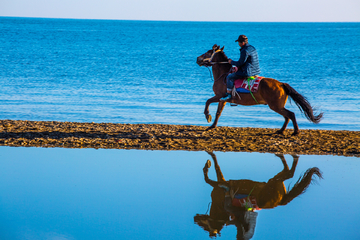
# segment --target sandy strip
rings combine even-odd
[[[0,145],[5,146],[48,147],[79,148],[131,149],[160,150],[219,151],[252,152],[260,152],[294,154],[339,155],[360,157],[360,131],[301,130],[299,136],[291,136],[292,129],[286,131],[284,135],[273,134],[277,129],[263,128],[252,128],[220,127],[206,132],[207,127],[190,125],[139,124],[88,123],[45,121],[28,121],[0,120]]]

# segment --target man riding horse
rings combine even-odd
[[[223,101],[231,100],[231,92],[234,86],[234,81],[237,79],[242,79],[246,78],[260,74],[260,68],[258,56],[256,49],[252,45],[248,44],[248,38],[244,35],[240,35],[236,41],[240,47],[240,58],[237,62],[231,59],[228,60],[229,64],[236,66],[238,70],[235,72],[228,75],[226,79],[227,85],[227,92],[224,97],[219,100]]]
[[[212,117],[209,111],[210,104],[217,102],[218,106],[215,119],[208,130],[216,127],[222,112],[227,102],[247,106],[262,104],[267,105],[270,109],[284,117],[284,125],[274,134],[283,134],[290,120],[292,121],[294,128],[293,136],[298,135],[300,131],[296,120],[295,113],[285,108],[285,105],[289,97],[293,100],[308,120],[314,123],[319,123],[323,117],[323,113],[315,115],[314,110],[307,98],[299,93],[287,83],[284,83],[272,78],[260,77],[253,79],[253,85],[249,89],[250,82],[250,78],[246,79],[248,83],[244,86],[245,78],[242,82],[240,87],[236,87],[236,94],[224,101],[224,97],[229,91],[231,87],[227,87],[223,80],[232,70],[232,65],[227,61],[229,60],[221,47],[215,44],[212,48],[196,58],[196,62],[199,66],[212,67],[212,71],[214,78],[213,86],[212,88],[215,95],[207,100],[205,106],[204,113],[207,121],[211,123]],[[260,72],[255,48],[241,41],[246,38],[240,36],[239,45],[242,46],[240,60],[237,62],[241,63],[245,60],[243,65],[239,65],[241,69],[234,75],[243,76],[249,76],[258,74]],[[232,60],[231,63],[238,63]],[[245,75],[241,75],[244,71]]]

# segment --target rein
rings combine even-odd
[[[230,73],[228,72],[229,73],[224,73],[221,75],[219,76],[221,77],[219,77],[215,80],[214,81],[215,82],[222,78],[224,76],[226,76]],[[205,66],[208,68],[210,74],[210,78],[213,80],[213,77],[210,69],[209,66]]]
[[[226,64],[229,62],[212,62],[212,60],[216,53],[221,52],[223,51],[220,49],[219,49],[215,51],[214,49],[212,56],[209,58],[207,58],[203,60],[204,62],[207,61],[209,61],[207,62],[211,65],[220,64]]]
[[[228,64],[228,62],[212,62],[212,60],[214,57],[216,53],[222,52],[222,50],[220,49],[216,50],[214,50],[210,58],[203,59],[203,62],[207,61],[209,65],[222,64]],[[222,78],[224,75],[228,75],[230,73],[223,73],[222,75],[215,80],[213,81],[215,82]],[[210,71],[209,66],[206,66],[208,69],[210,73],[210,78],[213,79],[211,72],[211,69]]]

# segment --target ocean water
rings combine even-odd
[[[256,47],[259,53],[262,76],[269,77],[288,83],[309,100],[311,104],[324,113],[324,120],[319,124],[315,125],[307,121],[295,104],[287,103],[287,108],[295,112],[301,129],[360,130],[360,73],[360,23],[244,23],[136,21],[12,18],[0,17],[0,82],[2,91],[0,93],[0,119],[128,123],[152,123],[198,125],[208,126],[203,113],[206,100],[213,96],[211,75],[206,67],[200,67],[195,63],[196,57],[202,54],[216,44],[223,46],[228,57],[235,59],[239,57],[239,48],[234,41],[240,33],[247,35],[250,43]],[[219,126],[278,128],[282,126],[283,118],[265,106],[237,107],[226,106],[219,121]],[[216,104],[210,107],[211,114],[215,116]]]

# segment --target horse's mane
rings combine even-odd
[[[221,49],[219,45],[215,44],[213,47],[213,50],[217,51],[215,50],[221,50],[221,54],[222,54],[224,59],[227,61],[228,61],[228,58],[223,49],[224,49],[225,46],[224,45]]]

